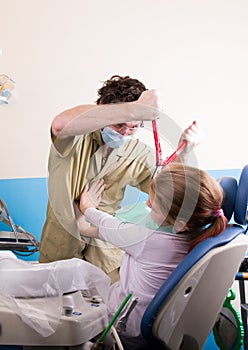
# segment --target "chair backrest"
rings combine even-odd
[[[150,345],[151,349],[156,350],[160,349],[183,350],[201,350],[215,323],[229,289],[234,281],[235,275],[245,255],[248,248],[248,237],[244,234],[244,230],[242,226],[234,225],[229,227],[222,233],[218,236],[209,238],[197,245],[183,260],[164,283],[144,313],[141,324],[141,330],[143,335]]]

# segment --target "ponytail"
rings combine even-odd
[[[194,239],[191,242],[190,249],[189,247],[189,252],[197,245],[201,242],[207,238],[218,235],[223,231],[225,230],[227,225],[228,221],[224,215],[223,212],[221,215],[217,216],[215,216],[213,223],[204,230],[201,235],[199,235]]]

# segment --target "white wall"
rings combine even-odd
[[[15,95],[8,106],[0,105],[1,168],[0,178],[31,177],[40,177],[47,176],[47,159],[50,145],[49,128],[52,118],[63,109],[77,104],[94,102],[97,96],[96,91],[107,78],[114,74],[129,75],[143,81],[148,88],[157,88],[162,95],[166,113],[182,130],[196,118],[205,132],[205,140],[196,150],[199,165],[205,169],[239,168],[248,163],[246,148],[246,130],[244,126],[248,110],[247,100],[248,92],[248,0],[124,0],[0,0],[1,25],[0,46],[0,73],[10,75],[16,82]],[[167,137],[166,124],[160,121],[160,132]]]

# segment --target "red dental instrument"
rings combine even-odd
[[[176,150],[175,152],[174,152],[168,157],[163,161],[161,145],[160,144],[159,134],[158,133],[156,120],[153,120],[152,123],[153,132],[155,145],[156,155],[156,165],[158,169],[159,166],[163,166],[168,165],[175,161],[175,160],[180,154],[184,148],[187,144],[186,140],[182,142]],[[156,174],[157,170],[156,168],[156,170],[154,175]]]
[[[156,155],[156,164],[157,166],[161,166],[163,162],[162,155],[162,151],[160,143],[160,141],[157,129],[157,125],[156,120],[153,120],[152,123],[153,132],[155,145]]]
[[[168,165],[175,161],[175,159],[179,156],[183,149],[187,144],[187,142],[185,141],[183,141],[176,150],[175,152],[174,152],[168,157],[166,159],[162,164],[162,166]]]

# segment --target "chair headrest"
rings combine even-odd
[[[243,169],[241,173],[238,185],[235,203],[234,214],[234,219],[236,223],[243,225],[247,225],[248,223],[247,211],[248,193],[248,165],[246,165]]]
[[[230,177],[222,177],[218,179],[218,181],[222,188],[224,193],[224,197],[222,205],[222,208],[227,219],[229,222],[232,217],[235,207],[236,196],[238,187],[236,178]]]

